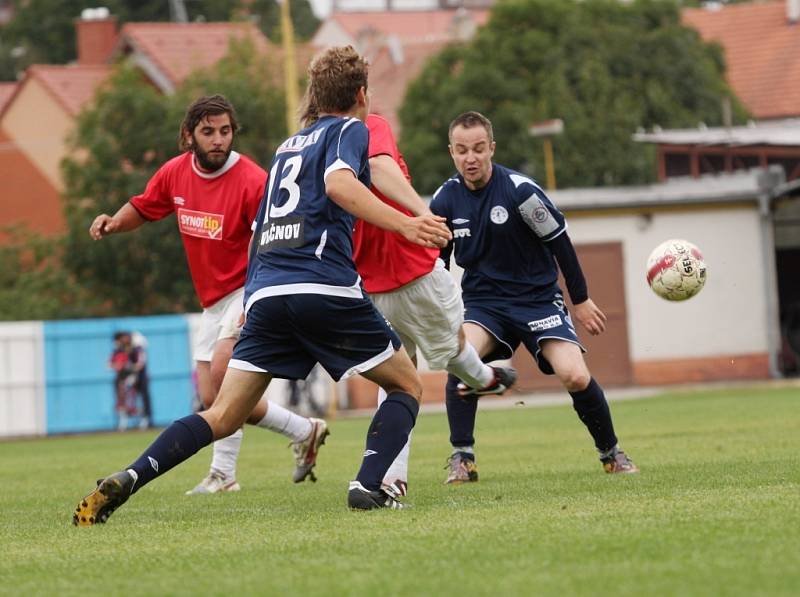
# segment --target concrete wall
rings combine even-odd
[[[578,212],[567,213],[570,235],[575,243],[621,240],[623,245],[630,353],[634,365],[652,363],[654,368],[671,360],[680,368],[704,366],[710,372],[689,375],[684,381],[698,380],[717,371],[718,379],[767,376],[768,333],[767,296],[764,286],[764,260],[761,247],[759,214],[754,206],[727,207],[720,208],[651,211],[648,215],[620,212],[594,213],[589,217]],[[708,279],[701,293],[685,302],[667,302],[654,294],[645,281],[647,256],[658,244],[670,238],[682,238],[697,244],[704,255],[708,269]],[[674,381],[666,377],[653,382]],[[649,381],[637,379],[641,384]]]

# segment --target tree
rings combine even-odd
[[[169,98],[162,96],[151,85],[145,85],[140,71],[130,67],[122,67],[99,94],[93,107],[80,114],[70,153],[63,166],[66,187],[65,212],[68,227],[64,265],[96,296],[107,297],[106,310],[91,315],[106,315],[165,312],[194,307],[193,292],[173,217],[147,224],[133,233],[113,236],[96,243],[88,237],[88,228],[94,216],[103,212],[113,214],[132,196],[142,191],[148,179],[163,162],[177,153],[177,122],[170,120]]]
[[[62,267],[63,243],[60,239],[47,238],[16,226],[7,229],[0,247],[0,321],[34,320],[79,317],[91,310],[99,307],[102,299],[89,293],[69,271]]]
[[[112,214],[130,198],[143,190],[147,181],[161,164],[178,153],[177,143],[179,127],[187,105],[201,94],[224,93],[237,108],[242,129],[234,146],[262,163],[271,157],[275,147],[285,136],[282,92],[271,83],[273,66],[257,53],[249,41],[232,45],[229,55],[215,67],[193,75],[173,97],[163,97],[151,85],[143,84],[142,75],[136,68],[121,66],[98,96],[92,108],[80,114],[75,137],[71,140],[72,156],[63,165],[67,190],[65,204],[68,232],[65,242],[64,266],[95,296],[104,297],[105,303],[92,309],[91,315],[147,314],[196,310],[198,305],[188,272],[182,245],[173,217],[144,225],[134,232],[112,236],[96,243],[88,237],[88,228],[94,216],[103,212]]]
[[[634,142],[631,137],[638,127],[691,127],[702,121],[710,125],[722,124],[721,100],[734,96],[724,81],[724,62],[718,46],[705,44],[695,31],[680,25],[679,4],[660,0],[638,0],[628,5],[614,0],[509,0],[496,4],[490,21],[469,44],[450,46],[432,60],[409,88],[400,113],[403,129],[403,147],[416,183],[423,192],[431,192],[454,171],[445,149],[449,121],[459,113],[474,108],[491,118],[498,143],[497,161],[544,179],[542,144],[528,135],[529,124],[554,117],[565,120],[565,133],[554,139],[557,178],[560,186],[587,186],[640,183],[653,179],[655,173],[653,149]],[[747,115],[734,98],[734,117],[741,122]]]
[[[248,11],[256,17],[256,21],[263,33],[277,44],[282,40],[280,20],[280,4],[275,0],[251,0]],[[311,7],[309,0],[290,0],[290,11],[296,39],[301,41],[309,39],[316,31],[320,24]]]

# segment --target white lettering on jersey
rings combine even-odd
[[[276,151],[276,154],[287,152],[297,152],[316,143],[325,129],[325,127],[323,127],[314,131],[309,135],[295,135],[285,140]]]
[[[546,318],[532,321],[527,323],[531,331],[536,332],[558,327],[563,323],[560,315],[553,315]]]
[[[493,206],[490,212],[490,220],[495,224],[499,225],[505,223],[508,219],[508,211],[502,206]]]
[[[460,238],[469,237],[471,236],[470,229],[468,228],[458,228],[460,229],[455,229],[453,230],[453,234],[454,238]]]
[[[551,234],[559,228],[559,224],[555,218],[535,191],[529,198],[519,205],[519,211],[523,219],[539,238],[544,238]]]

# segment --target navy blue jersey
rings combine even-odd
[[[368,152],[368,129],[359,119],[324,116],[320,120],[286,140],[278,148],[272,162],[268,185],[258,211],[245,286],[245,301],[248,308],[254,301],[267,296],[303,293],[361,297],[360,281],[352,257],[352,231],[355,218],[326,196],[325,180],[330,173],[340,169],[350,169],[365,185],[369,185]]]
[[[430,206],[433,213],[445,217],[453,235],[453,241],[441,252],[446,262],[454,252],[456,263],[464,269],[462,287],[465,304],[475,299],[498,298],[505,300],[529,301],[552,296],[557,290],[558,267],[547,243],[567,230],[564,217],[542,190],[531,178],[494,163],[490,182],[484,188],[473,192],[466,187],[460,174],[450,178],[435,193]]]

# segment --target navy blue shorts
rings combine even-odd
[[[551,301],[532,301],[524,305],[512,304],[507,302],[480,300],[471,303],[465,296],[465,322],[472,322],[486,329],[497,340],[497,347],[482,360],[489,362],[494,360],[510,358],[521,342],[536,361],[540,370],[545,374],[550,375],[554,373],[551,365],[541,354],[541,342],[546,339],[557,339],[576,343],[584,353],[586,351],[579,341],[573,324],[560,293],[555,293]]]
[[[369,370],[392,356],[401,346],[400,339],[368,298],[349,298],[315,294],[299,294],[268,297],[257,300],[250,308],[240,338],[234,348],[230,366],[237,369],[268,372],[275,377],[287,379],[305,379],[318,361],[335,380]]]

